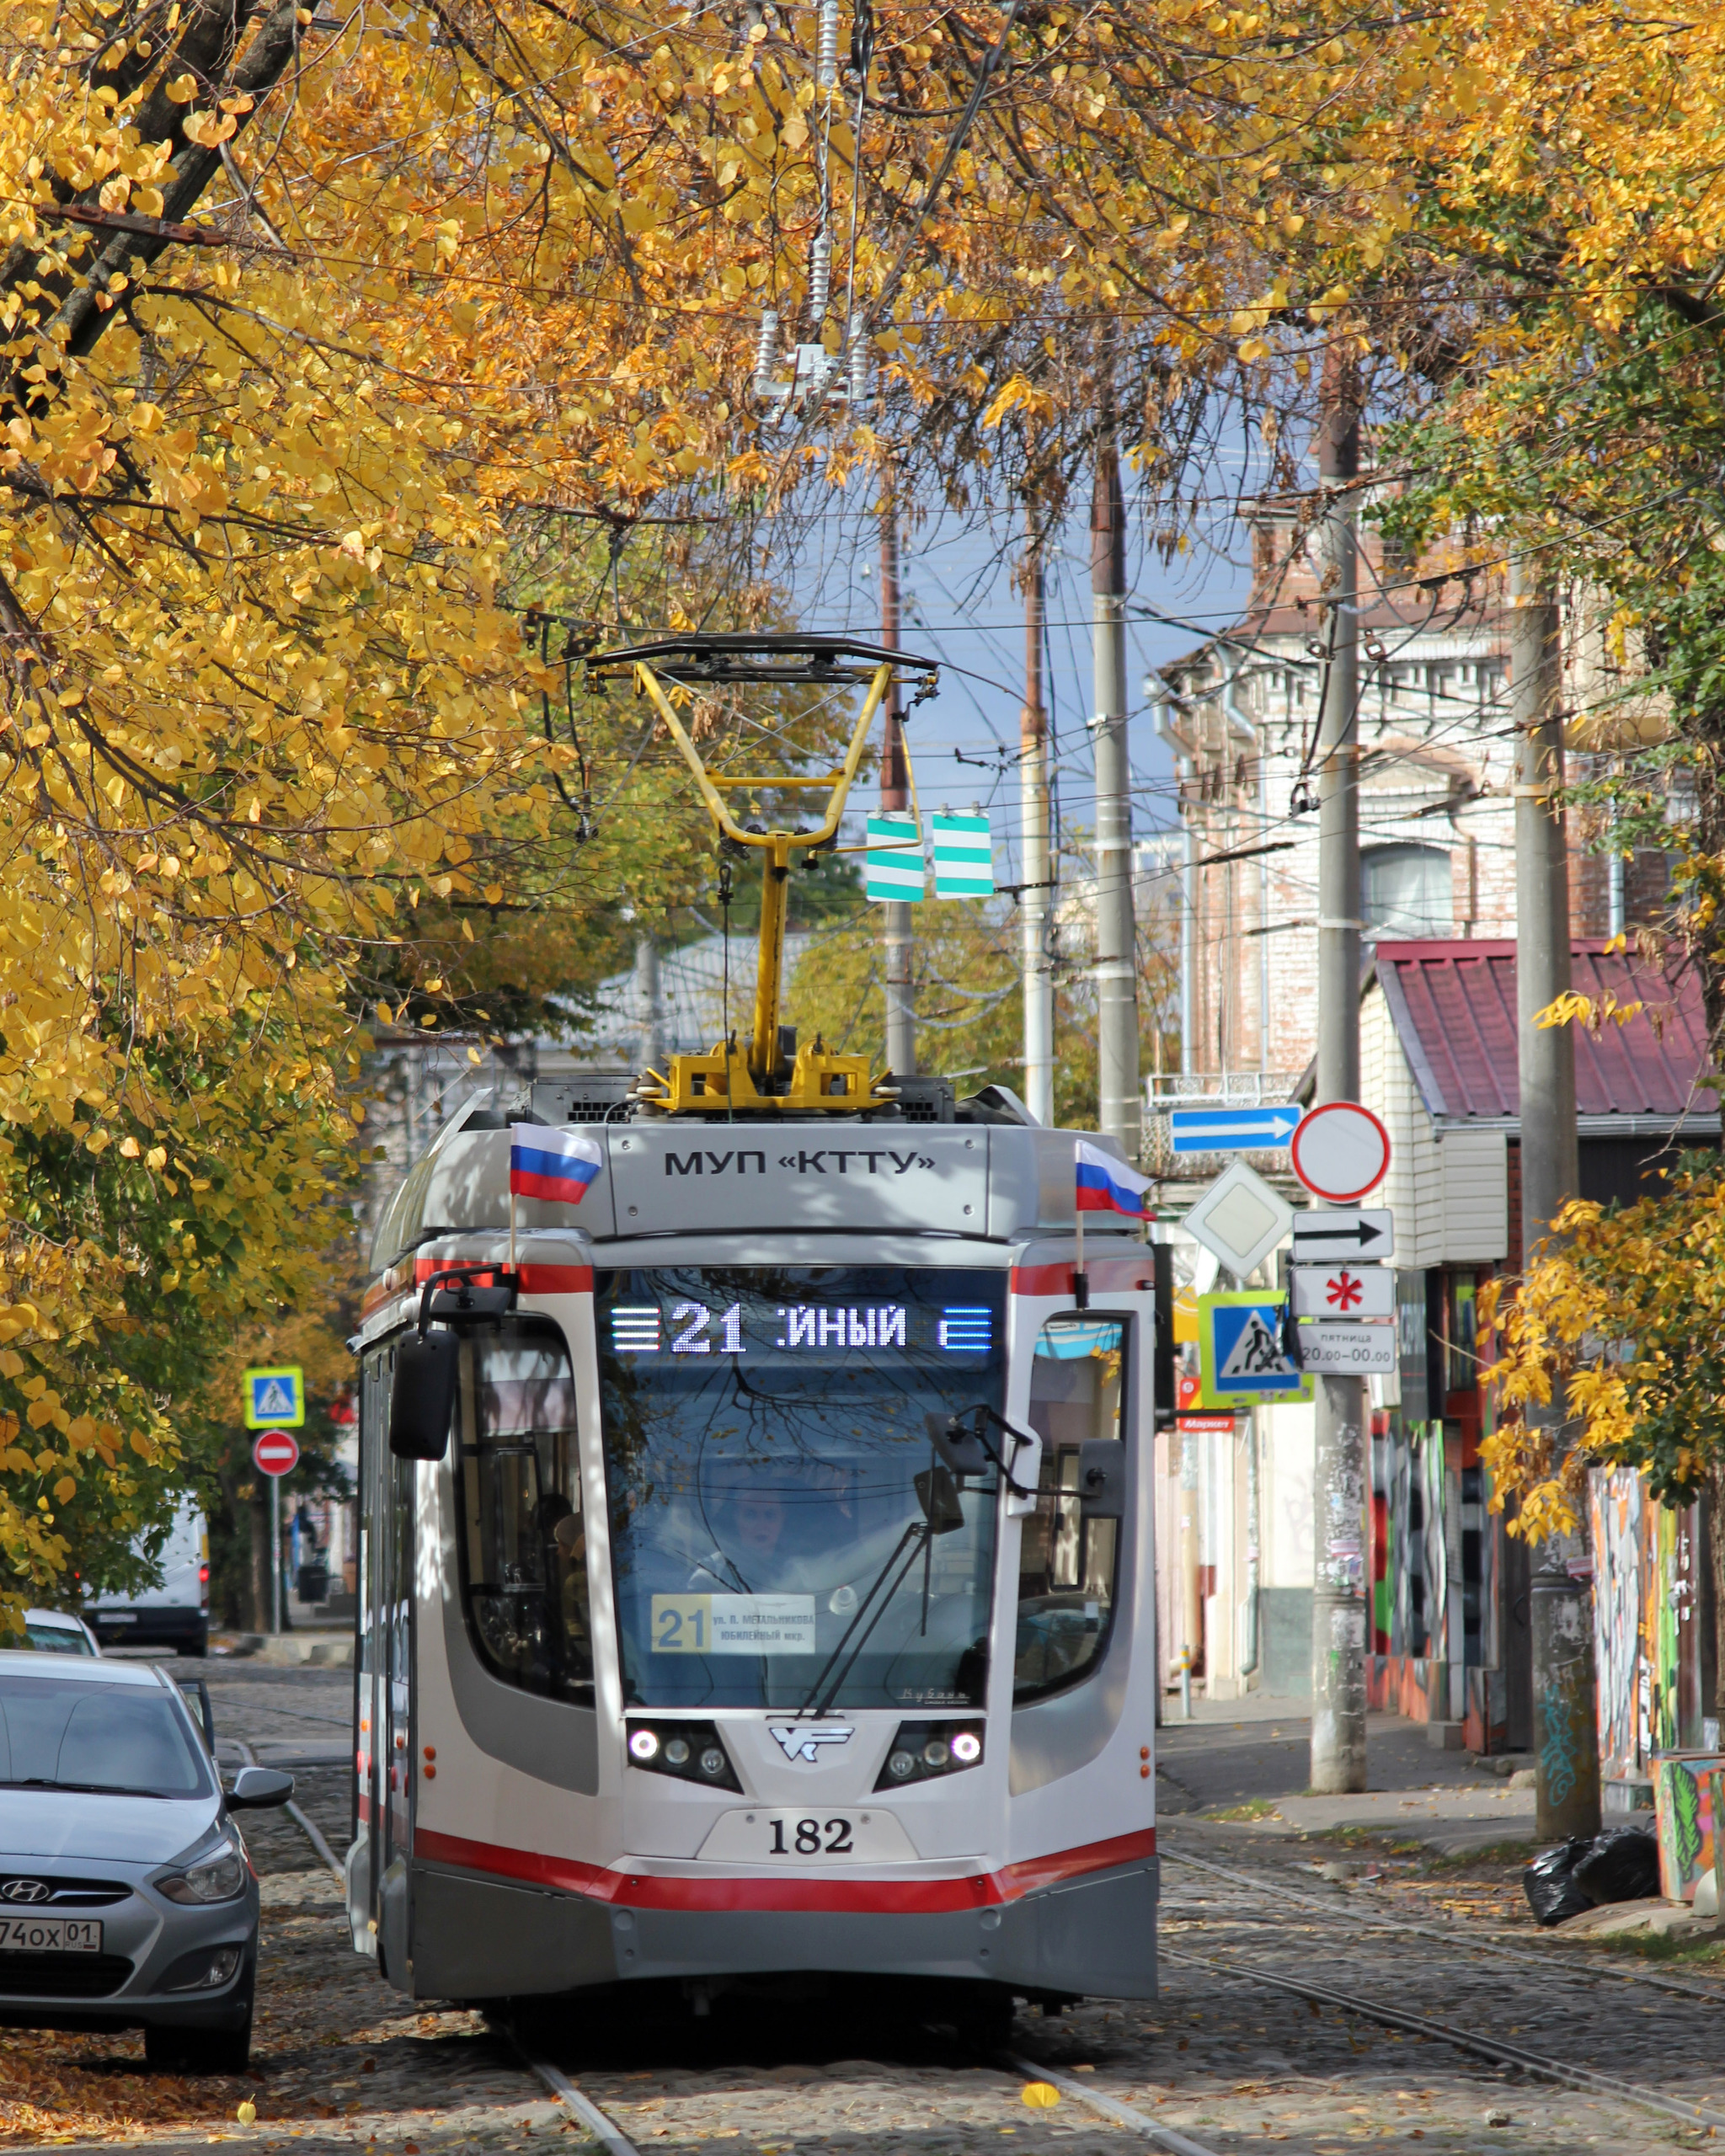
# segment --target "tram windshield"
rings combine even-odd
[[[633,1705],[798,1707],[817,1694],[822,1707],[975,1707],[985,1696],[996,1508],[991,1479],[962,1493],[962,1521],[929,1533],[915,1479],[932,1465],[927,1416],[1001,1403],[1003,1273],[818,1267],[639,1269],[598,1273],[595,1296],[611,1545],[626,1699]]]

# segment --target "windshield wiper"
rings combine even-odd
[[[964,1516],[958,1488],[945,1465],[938,1461],[913,1478],[923,1518],[910,1523],[859,1603],[856,1613],[797,1712],[798,1716],[829,1713],[844,1680],[920,1554],[932,1550],[932,1538],[963,1527]],[[886,1587],[888,1577],[902,1556],[903,1561],[897,1577]],[[925,1580],[924,1625],[927,1621],[927,1583]]]

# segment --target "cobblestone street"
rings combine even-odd
[[[339,1891],[302,1829],[286,1813],[254,1814],[245,1828],[263,1885],[263,1946],[253,2068],[244,2078],[197,2079],[146,2071],[141,2036],[0,2034],[0,2129],[10,2144],[142,2144],[165,2153],[227,2142],[265,2149],[377,2151],[377,2156],[592,2143],[593,2133],[531,2069],[530,2050],[564,2072],[642,2153],[735,2143],[739,2156],[973,2156],[1000,2148],[1094,2156],[1143,2142],[1149,2124],[1215,2153],[1281,2148],[1322,2156],[1354,2150],[1548,2156],[1593,2147],[1632,2156],[1712,2141],[1712,2125],[1650,2111],[1605,2089],[1570,2088],[1264,1982],[1269,1976],[1425,2015],[1725,2116],[1724,1967],[1709,1944],[1658,1962],[1553,1942],[1534,1929],[1518,1888],[1519,1863],[1489,1853],[1459,1861],[1350,1836],[1350,1845],[1189,1812],[1163,1822],[1162,1997],[1151,2005],[1093,2001],[1055,2019],[1021,2010],[1010,2058],[978,2059],[940,2031],[894,2015],[885,1991],[866,2020],[801,1982],[720,1994],[702,2021],[661,1999],[547,2007],[515,2037],[467,2009],[424,2010],[387,1988],[350,1947]],[[345,1672],[262,1670],[213,1662],[195,1669],[210,1682],[221,1745],[296,1761],[297,1801],[339,1854],[349,1837]],[[1023,2093],[1039,2067],[1062,2077],[1054,2107],[1031,2109]],[[1134,2105],[1144,2126],[1103,2116],[1080,2099],[1084,2089]]]

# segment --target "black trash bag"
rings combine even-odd
[[[1576,1837],[1537,1856],[1525,1868],[1523,1878],[1524,1890],[1539,1925],[1550,1928],[1594,1906],[1592,1898],[1574,1879],[1575,1868],[1594,1847],[1591,1837]]]
[[[1657,1897],[1660,1892],[1658,1846],[1655,1834],[1637,1827],[1611,1828],[1598,1836],[1573,1868],[1572,1879],[1596,1905]]]

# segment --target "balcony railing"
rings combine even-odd
[[[1153,1074],[1146,1080],[1146,1105],[1152,1114],[1164,1114],[1174,1108],[1232,1107],[1252,1107],[1283,1104],[1291,1100],[1304,1072],[1246,1070],[1241,1071]]]

